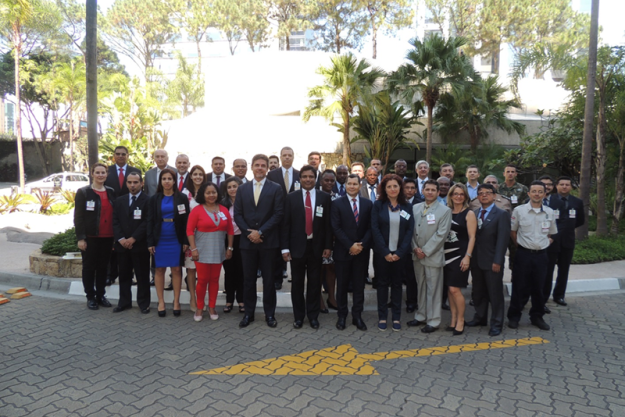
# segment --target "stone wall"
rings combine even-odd
[[[42,254],[39,249],[33,252],[29,257],[30,271],[35,274],[40,275],[68,278],[78,278],[82,277],[82,260],[78,259],[66,260],[61,257]]]

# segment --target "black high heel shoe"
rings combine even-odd
[[[173,314],[175,317],[179,317],[181,314],[181,309],[175,309],[173,310]]]
[[[464,332],[464,326],[463,329],[459,331],[454,328],[453,332],[453,336],[462,335]]]
[[[158,310],[158,316],[161,317],[165,317],[166,315],[166,310]]]

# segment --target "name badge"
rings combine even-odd
[[[322,217],[323,215],[323,208],[322,206],[318,206],[316,209],[316,216],[318,217]]]
[[[400,216],[407,220],[411,219],[410,218],[410,213],[409,215],[406,211],[402,210],[400,212]]]
[[[518,202],[518,197],[516,195],[512,195],[511,198],[511,203],[513,204],[517,204]]]
[[[478,218],[477,224],[479,229],[480,228],[481,228],[483,224],[483,222],[481,218]]]
[[[186,212],[186,206],[185,208],[184,204],[181,204],[177,206],[179,213],[180,214],[185,214]]]
[[[548,221],[544,221],[541,223],[542,231],[543,233],[547,233],[549,231],[550,227],[550,222]]]
[[[134,219],[139,220],[141,219],[142,211],[139,209],[135,209],[133,213],[134,215]]]
[[[219,218],[223,220],[227,220],[227,219],[224,213],[223,212],[219,212],[218,214]]]
[[[89,211],[94,211],[95,209],[95,201],[87,201],[86,204],[86,210]]]
[[[429,224],[435,224],[435,215],[433,214],[428,214],[426,217],[428,225]]]
[[[576,218],[576,210],[574,209],[570,209],[569,212],[569,218]]]
[[[297,191],[301,189],[301,185],[300,182],[295,182],[294,185],[294,190]]]
[[[554,210],[554,216],[556,220],[559,219],[560,215],[559,210]]]

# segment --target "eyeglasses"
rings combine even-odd
[[[489,182],[485,182],[486,184],[497,185],[498,185],[498,182],[491,181]]]
[[[479,191],[478,196],[486,196],[494,194],[490,191],[486,192],[480,192]]]
[[[463,193],[456,193],[452,194],[452,197],[465,197],[465,194]]]

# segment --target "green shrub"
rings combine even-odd
[[[595,236],[591,236],[587,239],[577,243],[574,254],[572,264],[591,264],[595,263],[619,260],[625,259],[625,236],[621,235],[617,237],[610,236],[603,238]]]
[[[46,214],[51,215],[59,215],[68,214],[74,206],[73,204],[67,203],[55,203],[57,204],[52,205],[48,211],[47,210]]]
[[[76,236],[74,227],[63,232],[57,234],[43,242],[42,248],[41,249],[42,253],[57,256],[62,256],[69,252],[79,252]]]

